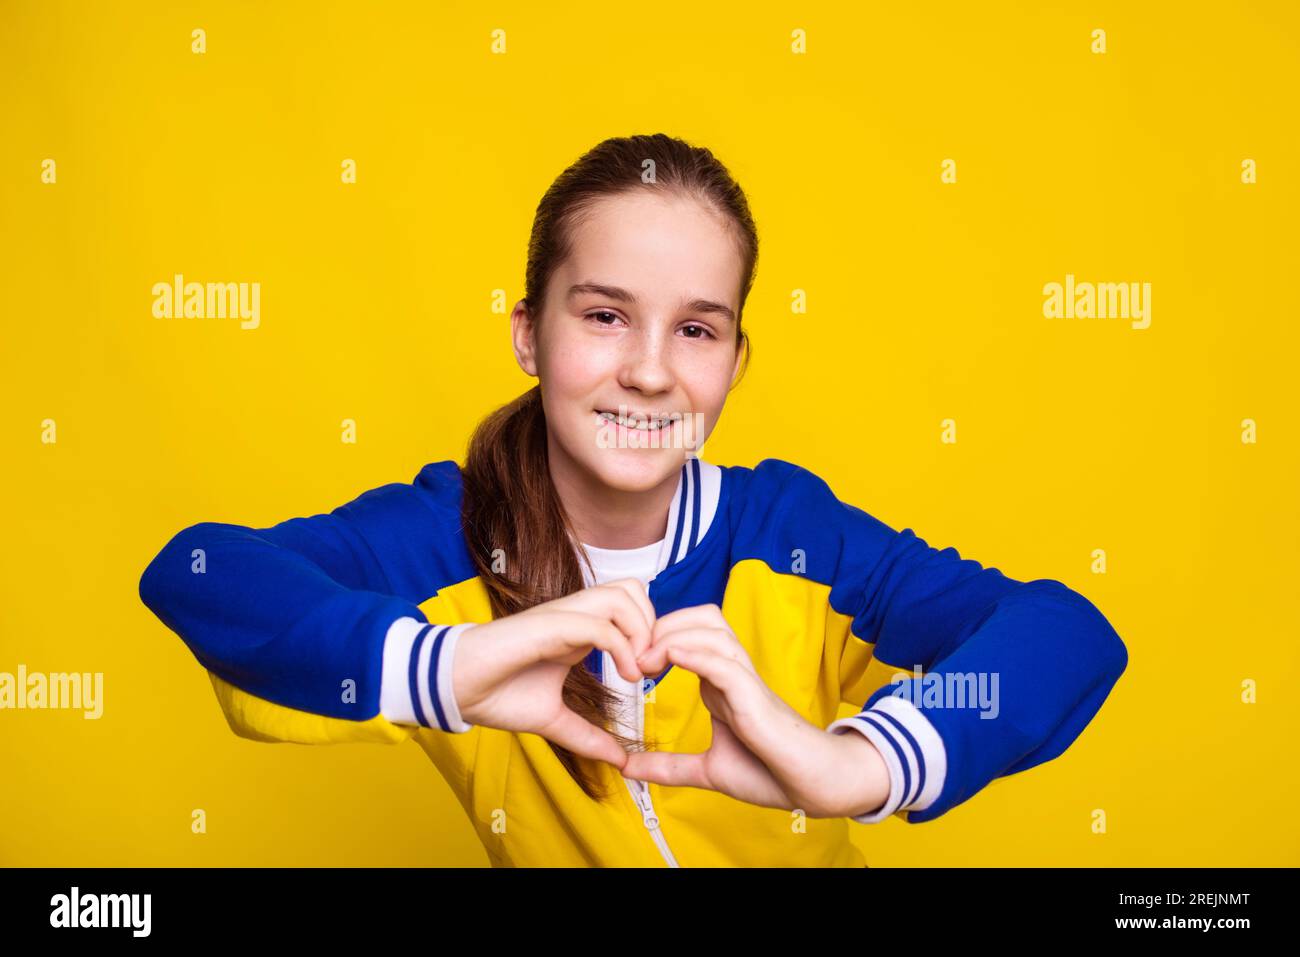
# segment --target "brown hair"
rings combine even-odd
[[[547,427],[539,385],[488,415],[473,433],[464,470],[463,525],[472,558],[487,589],[494,618],[505,617],[584,588],[575,533],[552,482],[548,465]],[[573,232],[592,205],[601,198],[643,189],[676,192],[696,199],[726,219],[738,243],[743,265],[735,345],[745,348],[745,368],[752,350],[739,321],[753,281],[757,257],[757,232],[742,189],[709,150],[660,133],[606,139],[584,154],[554,181],[537,206],[529,243],[524,301],[535,322],[541,318],[550,277],[571,252]],[[610,732],[626,750],[642,747],[610,727],[617,696],[579,662],[570,669],[563,688],[563,702],[587,721]],[[589,798],[602,799],[598,781],[572,752],[550,741],[553,751]],[[493,553],[500,548],[507,557],[503,572],[493,569]]]

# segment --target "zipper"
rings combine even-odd
[[[659,824],[659,818],[653,807],[648,783],[637,780],[629,780],[628,782],[642,815],[643,821],[653,840],[670,868],[680,866],[673,855]],[[644,679],[636,683],[636,732],[638,741],[645,741],[645,699],[646,683]]]
[[[640,780],[624,778],[634,803],[641,814],[643,823],[669,868],[680,867],[669,846],[660,826],[659,818],[653,806],[648,783]],[[643,679],[635,684],[634,701],[634,713],[628,716],[629,720],[621,723],[623,732],[634,731],[636,739],[644,742],[645,694],[645,683]],[[617,675],[612,659],[608,652],[603,652],[603,664],[602,675]],[[622,686],[627,683],[616,678]],[[625,693],[633,689],[624,688]]]
[[[659,826],[659,819],[654,810],[647,783],[637,780],[625,779],[634,800],[641,811],[644,823],[669,867],[680,867],[673,855]]]

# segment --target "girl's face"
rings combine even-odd
[[[690,450],[697,450],[714,428],[739,367],[736,328],[742,270],[740,251],[726,220],[691,198],[647,190],[602,198],[574,228],[572,253],[551,276],[541,317],[530,317],[522,301],[515,306],[512,322],[517,359],[526,373],[539,376],[553,466],[585,481],[624,491],[644,491],[674,480]],[[610,421],[600,413],[671,417],[671,426],[656,433]]]

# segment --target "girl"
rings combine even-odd
[[[1128,662],[1124,643],[1092,603],[1056,580],[1016,581],[840,501],[814,472],[775,458],[751,468],[710,464],[698,456],[750,354],[741,314],[754,278],[758,238],[743,192],[712,152],[660,134],[604,140],[561,174],[539,203],[529,244],[525,295],[511,314],[515,359],[539,385],[484,420],[472,438],[463,468],[452,460],[427,464],[411,482],[383,485],[328,513],[291,519],[265,529],[206,522],[179,531],[142,574],[141,600],[185,641],[208,673],[231,729],[253,740],[309,743],[416,740],[450,783],[495,865],[860,866],[865,862],[848,837],[848,820],[928,822],[995,780],[1059,756],[1096,713]],[[862,710],[835,721],[842,701]]]

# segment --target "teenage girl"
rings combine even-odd
[[[539,203],[529,242],[525,294],[511,314],[514,357],[538,385],[482,421],[464,460],[429,463],[412,482],[383,485],[334,510],[259,529],[208,521],[177,532],[142,574],[141,599],[186,642],[208,673],[230,727],[252,740],[310,743],[417,740],[461,801],[494,865],[864,865],[848,834],[848,821],[932,821],[994,780],[1059,756],[1094,716],[1128,662],[1124,643],[1092,603],[1056,580],[1016,581],[844,503],[811,470],[774,458],[750,467],[712,465],[699,455],[750,355],[741,315],[756,272],[757,234],[743,191],[710,151],[661,134],[604,140],[562,173]],[[861,710],[836,721],[842,702]]]

